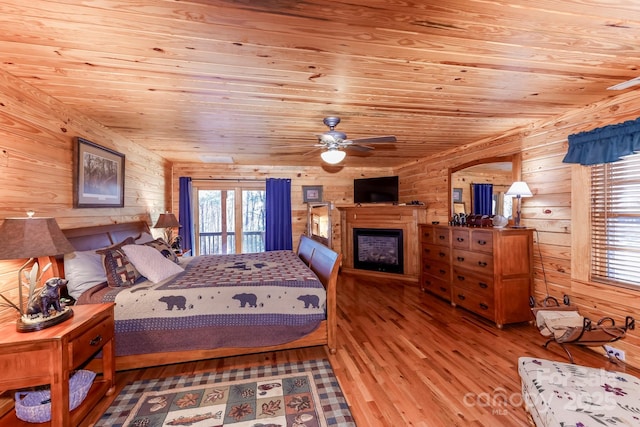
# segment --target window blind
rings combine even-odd
[[[595,281],[612,282],[625,285],[640,286],[640,155],[630,155],[616,162],[593,166],[591,176],[591,202],[592,252],[591,278]]]

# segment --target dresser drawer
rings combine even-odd
[[[453,282],[453,286],[465,289],[492,299],[494,298],[494,288],[493,277],[466,270],[459,268],[454,268],[452,282]]]
[[[493,253],[493,233],[489,231],[473,230],[471,234],[470,242],[472,251],[480,251],[489,253]]]
[[[453,250],[452,263],[455,266],[489,275],[493,275],[493,255],[479,252],[474,252],[459,250]]]
[[[449,246],[450,242],[450,230],[447,228],[438,227],[434,227],[434,243],[437,245]]]
[[[460,287],[454,286],[452,300],[453,303],[480,315],[490,320],[495,321],[495,311],[494,300],[484,295],[477,294]]]
[[[114,331],[114,322],[113,317],[108,317],[100,318],[95,319],[76,337],[69,342],[69,346],[71,355],[71,362],[74,367],[80,363],[87,360],[100,349],[103,344],[109,340],[113,339]]]
[[[426,261],[427,260],[433,260],[450,263],[450,248],[445,246],[440,246],[432,244],[422,244],[422,259]]]
[[[470,244],[469,229],[463,228],[458,229],[454,229],[452,232],[452,247],[458,249],[466,249],[466,250],[470,249]]]
[[[449,280],[443,280],[436,278],[432,276],[423,274],[421,277],[421,289],[423,290],[444,298],[447,300],[451,300],[451,288]]]
[[[451,267],[449,263],[447,262],[434,261],[430,260],[423,261],[422,269],[423,273],[428,274],[441,279],[449,281],[450,279]]]
[[[424,244],[430,244],[434,242],[434,227],[429,225],[421,225],[419,228],[419,234],[420,232],[419,238],[420,242]]]

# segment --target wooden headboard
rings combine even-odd
[[[62,230],[65,236],[77,251],[84,251],[103,248],[122,241],[130,236],[137,237],[143,232],[151,233],[147,223],[143,221],[136,222],[120,223],[114,224],[91,226]],[[64,259],[61,255],[55,258],[53,274],[59,277],[64,277]]]
[[[75,249],[79,251],[83,251],[102,248],[118,243],[130,236],[137,237],[143,232],[150,232],[148,224],[143,221],[133,222],[83,227],[63,230],[64,234]]]

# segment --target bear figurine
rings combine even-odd
[[[62,312],[62,307],[60,303],[60,287],[66,285],[69,281],[61,278],[55,277],[46,281],[40,292],[33,296],[31,300],[29,301],[26,314],[29,316],[34,316],[40,314],[45,318],[50,316],[49,310],[54,309],[57,313]]]

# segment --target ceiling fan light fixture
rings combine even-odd
[[[326,163],[333,164],[337,164],[341,162],[346,156],[346,152],[336,149],[330,149],[321,153],[321,157]]]

